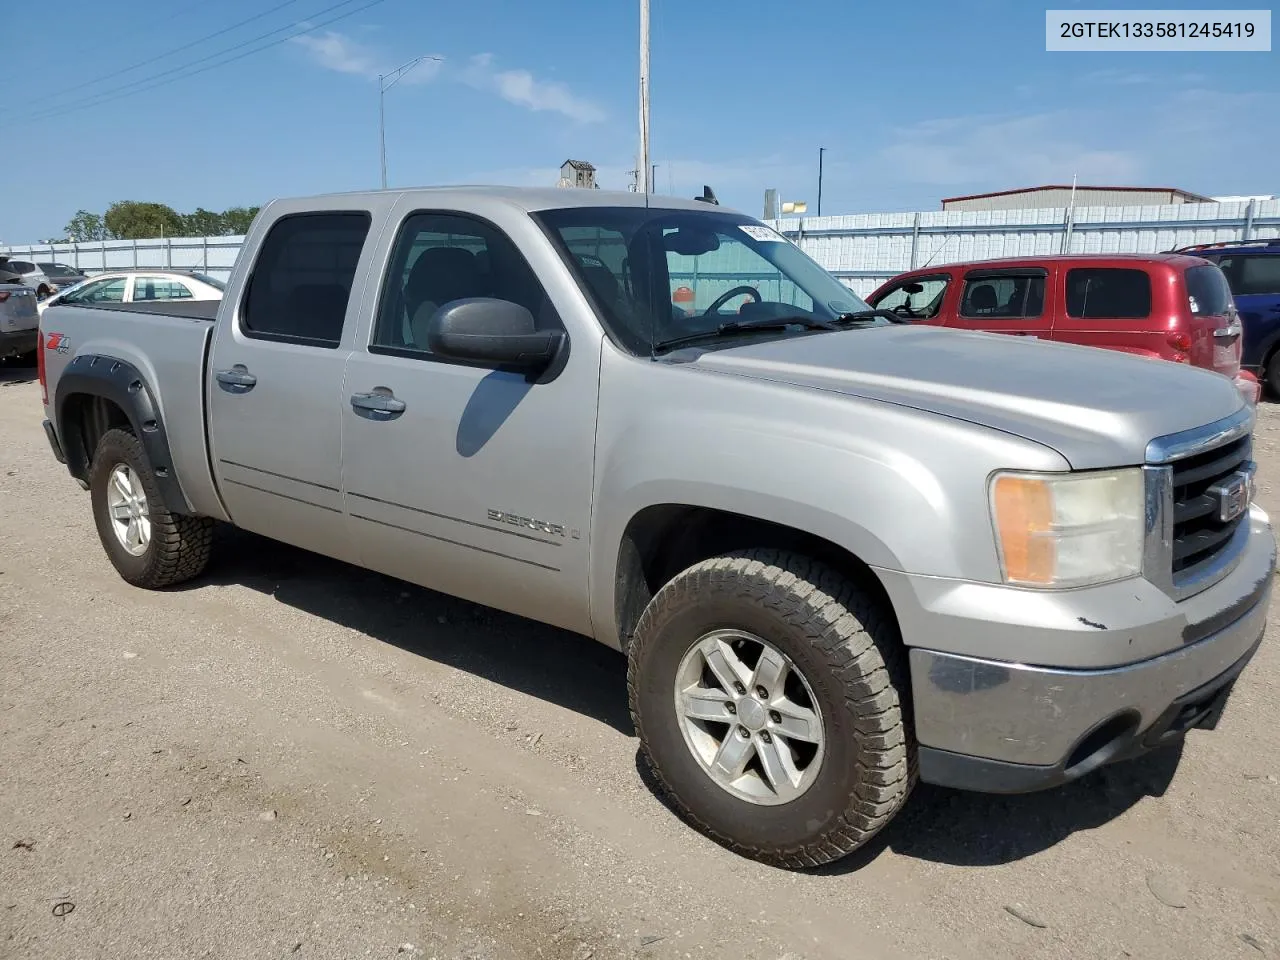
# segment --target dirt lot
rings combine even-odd
[[[623,658],[588,641],[232,531],[207,575],[185,589],[156,594],[128,588],[111,569],[92,530],[89,501],[47,451],[33,371],[0,368],[0,957],[9,958],[534,958],[1037,958],[1280,958],[1280,642],[1270,636],[1240,683],[1219,731],[1193,734],[1183,748],[1110,770],[1053,793],[1002,799],[920,787],[902,817],[869,849],[828,871],[793,875],[734,857],[683,826],[656,797],[640,770],[625,708]],[[1258,434],[1264,507],[1280,510],[1280,407],[1264,408]]]

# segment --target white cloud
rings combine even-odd
[[[1086,73],[1081,78],[1085,83],[1102,85],[1123,86],[1145,85],[1157,82],[1160,78],[1150,73],[1112,68],[1103,68]]]
[[[380,71],[372,51],[343,34],[335,31],[326,31],[321,33],[307,34],[292,37],[291,41],[307,51],[312,61],[323,68],[342,73],[375,78]]]
[[[605,111],[596,103],[577,96],[564,83],[537,79],[528,70],[518,69],[499,70],[495,67],[493,55],[486,53],[473,56],[459,75],[460,80],[477,89],[493,92],[509,102],[532,110],[557,112],[574,120],[586,123],[603,121],[606,116]]]
[[[941,186],[999,184],[1001,188],[1060,182],[1077,172],[1084,181],[1127,183],[1141,176],[1144,166],[1137,153],[1090,144],[1077,136],[1080,131],[1097,131],[1096,123],[1068,111],[1009,117],[982,115],[931,120],[895,130],[879,154],[880,174],[889,179]]]
[[[390,65],[378,52],[346,35],[336,31],[326,31],[294,37],[290,40],[305,49],[314,63],[328,70],[373,79],[379,75],[392,73],[397,65],[392,61]],[[399,82],[406,84],[420,84],[432,82],[441,72],[443,57],[436,59],[424,59],[404,74]]]
[[[476,89],[493,93],[509,102],[536,112],[556,112],[579,122],[588,123],[604,121],[606,112],[596,103],[576,95],[564,83],[539,79],[526,69],[497,69],[491,53],[473,55],[461,69],[451,69],[444,58],[423,61],[406,73],[400,82],[407,84],[425,84],[441,77],[466,84]],[[378,52],[342,33],[334,30],[292,37],[292,41],[305,50],[314,64],[328,70],[370,79],[394,70]]]

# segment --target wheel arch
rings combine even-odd
[[[876,598],[889,618],[897,620],[891,600],[867,559],[828,537],[793,526],[720,508],[680,503],[660,503],[642,508],[629,519],[618,545],[614,576],[613,615],[616,645],[625,652],[644,609],[655,594],[683,570],[705,559],[748,548],[775,548],[806,556],[825,564]]]
[[[68,471],[86,489],[96,443],[106,431],[113,428],[128,428],[140,441],[156,477],[166,509],[175,514],[192,514],[191,509],[176,476],[166,430],[152,391],[143,374],[131,363],[115,358],[91,354],[74,357],[59,378],[53,402],[55,426],[67,460]]]

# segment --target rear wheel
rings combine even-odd
[[[643,755],[677,810],[689,823],[732,850],[766,863],[793,868],[820,865],[845,856],[874,836],[902,807],[915,780],[915,747],[909,730],[903,652],[891,620],[876,601],[834,572],[806,558],[780,551],[756,550],[706,560],[682,572],[659,592],[642,616],[629,652],[629,696]]]
[[[1273,400],[1280,399],[1280,350],[1273,350],[1266,360],[1262,379],[1270,395]]]
[[[213,521],[208,518],[170,513],[164,506],[156,479],[141,443],[130,431],[114,429],[105,432],[96,449],[89,479],[91,498],[98,535],[110,560],[123,579],[135,585],[154,589],[181,583],[202,573],[211,553]]]

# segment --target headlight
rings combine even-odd
[[[1141,469],[1133,468],[1112,471],[1054,475],[1004,472],[994,475],[991,485],[991,507],[1004,580],[1010,584],[1060,588],[1112,581],[1140,574],[1142,567],[1144,523],[1144,489]]]

